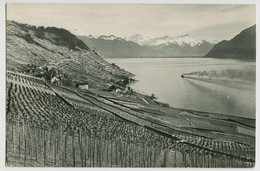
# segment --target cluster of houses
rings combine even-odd
[[[61,86],[63,86],[63,82],[65,82],[68,76],[62,73],[57,69],[56,70],[55,66],[47,66],[43,67],[32,64],[29,64],[23,68],[22,72],[26,74],[30,74],[36,76],[36,77],[40,77],[43,81],[47,82]],[[120,80],[115,83],[108,85],[108,88],[107,86],[106,91],[112,92],[113,91],[117,93],[129,94],[129,95],[133,94],[133,92],[132,88],[127,85],[134,80],[132,80],[128,78],[123,78],[125,79]],[[74,84],[74,86],[80,89],[84,90],[88,90],[89,88],[89,82],[85,82],[82,82]]]
[[[29,64],[23,68],[22,71],[22,72],[26,74],[30,74],[36,76],[36,77],[40,77],[43,81],[62,86],[62,80],[65,80],[66,75],[62,73],[53,66],[49,66],[43,67],[32,64]]]
[[[106,90],[110,92],[115,91],[117,93],[132,94],[133,94],[133,91],[131,87],[127,86],[125,87],[127,88],[120,87],[122,86],[116,86],[115,84],[111,84],[113,85],[110,85],[108,89]]]

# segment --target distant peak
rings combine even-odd
[[[186,34],[177,36],[175,37],[190,37],[190,35],[189,34]]]
[[[93,36],[94,35],[89,34],[88,37],[89,38],[97,38]]]
[[[106,36],[109,37],[117,37],[114,35],[108,35],[110,36]]]
[[[138,34],[134,34],[128,37],[142,37],[142,35],[137,33]]]
[[[114,35],[100,35],[99,38],[103,38],[116,37]]]
[[[216,44],[220,42],[217,40],[213,40],[211,41],[207,41],[213,44]]]
[[[167,35],[166,35],[164,36],[158,38],[164,39],[169,38],[171,37]]]
[[[119,37],[117,37],[113,35],[105,36],[107,35],[102,35],[98,37],[100,39],[109,40],[122,39]]]

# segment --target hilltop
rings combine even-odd
[[[215,45],[211,51],[206,55],[206,57],[223,58],[241,59],[246,60],[255,60],[256,58],[256,25],[254,25],[242,31],[237,35],[229,41],[225,40],[222,41]]]

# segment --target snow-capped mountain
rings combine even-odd
[[[173,37],[171,36],[166,35],[166,36],[152,38],[148,37],[144,37],[139,34],[136,34],[125,38],[126,40],[133,41],[143,46],[156,46],[164,44],[162,45],[176,44],[183,47],[184,43],[189,45],[192,47],[200,45],[203,43],[203,40],[194,38],[191,36],[187,34]],[[210,42],[208,43],[212,43],[214,42]]]
[[[98,36],[94,36],[90,34],[89,35],[88,37],[90,38],[94,38],[92,39],[98,38]]]
[[[150,39],[153,39],[149,37],[143,37],[143,36],[139,34],[135,34],[133,35],[132,35],[128,37],[124,37],[125,40],[132,41],[138,43],[139,45],[146,46],[146,45],[150,46],[150,42],[149,44]]]
[[[167,40],[166,44],[176,43],[180,46],[183,46],[184,42],[185,43],[191,46],[191,47],[195,47],[194,46],[202,44],[202,40],[198,39],[195,39],[187,34],[184,35],[173,37],[166,36],[168,37],[168,42]]]
[[[98,37],[98,39],[111,40],[124,40],[120,37],[117,37],[113,35],[105,36],[107,35],[102,35]],[[90,38],[90,37],[89,36],[89,38]]]
[[[103,35],[96,37],[91,35],[87,36],[77,36],[83,41],[91,47],[89,48],[96,50],[100,54],[106,57],[119,57],[117,58],[124,57],[164,57],[187,56],[203,56],[209,52],[212,48],[215,43],[210,42],[203,40],[194,38],[187,34],[173,37],[168,35],[160,37],[144,37],[140,34],[136,34],[131,36],[122,38],[114,35],[108,35],[110,36]]]

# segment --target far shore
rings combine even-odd
[[[163,58],[167,59],[174,58],[195,58],[208,59],[212,59],[227,60],[236,60],[246,62],[256,62],[256,59],[244,59],[228,58],[216,58],[212,57],[196,56],[169,56],[157,57],[159,56],[151,57],[106,57],[102,56],[105,60],[114,59],[135,59],[139,58],[137,59],[146,58],[151,58],[158,59]]]

